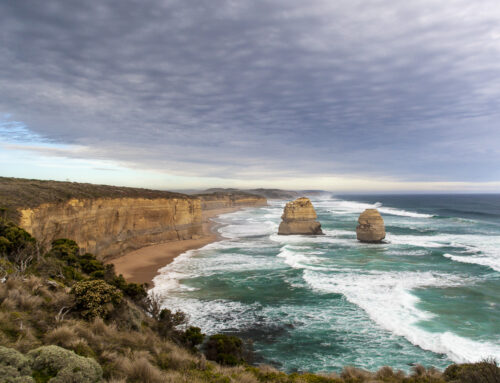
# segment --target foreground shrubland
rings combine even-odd
[[[445,382],[468,383],[500,383],[500,370],[494,361],[449,366],[444,372],[416,365],[410,375],[384,367],[374,373],[346,366],[340,374],[286,374],[268,366],[249,366],[245,361],[248,352],[239,338],[220,334],[205,338],[199,328],[188,326],[184,313],[163,309],[157,298],[147,296],[144,286],[126,282],[121,276],[116,276],[112,266],[103,264],[91,254],[81,254],[76,242],[64,239],[54,241],[49,251],[43,251],[29,234],[13,224],[0,221],[0,381],[8,383],[37,382],[63,383],[70,382],[135,382],[139,383],[180,382],[246,383],[269,382],[289,383],[378,382],[437,383]]]

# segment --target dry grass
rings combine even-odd
[[[186,371],[195,367],[206,364],[206,360],[195,356],[188,351],[169,342],[170,343],[166,343],[163,352],[158,354],[159,363],[162,368],[173,370],[182,371]]]
[[[355,380],[363,382],[369,379],[372,379],[372,374],[368,371],[358,368],[351,366],[347,366],[345,367],[344,367],[340,375],[342,379],[349,380]]]
[[[153,364],[152,357],[148,352],[133,352],[128,356],[119,356],[113,361],[116,373],[118,377],[125,378],[129,381],[134,382],[155,383],[159,383],[163,382],[163,374],[161,370]]]
[[[374,378],[379,380],[388,381],[396,379],[402,380],[405,376],[404,372],[399,370],[395,372],[392,368],[388,366],[385,366],[381,368],[374,374]]]

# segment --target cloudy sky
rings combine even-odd
[[[312,188],[345,191],[500,191],[500,2],[496,0],[307,0],[127,0],[103,1],[4,0],[0,2],[0,175],[176,189],[213,186]]]

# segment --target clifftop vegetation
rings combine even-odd
[[[126,382],[149,383],[172,382],[252,383],[265,382],[288,383],[354,383],[358,382],[445,383],[500,383],[500,370],[493,360],[474,364],[450,365],[443,374],[431,367],[415,366],[410,376],[385,366],[374,373],[347,366],[340,374],[321,375],[305,373],[287,374],[266,366],[250,366],[245,361],[248,355],[244,342],[238,338],[221,334],[205,337],[197,327],[189,326],[185,314],[162,308],[156,296],[148,296],[143,286],[125,281],[122,276],[116,276],[112,265],[105,265],[89,253],[82,254],[74,241],[66,239],[55,240],[47,252],[26,231],[4,220],[0,220],[0,374],[2,381],[7,383],[34,382],[69,383]]]
[[[6,217],[12,219],[17,219],[16,208],[23,207],[33,208],[45,203],[54,203],[63,202],[72,199],[120,198],[144,198],[148,199],[167,198],[194,198],[184,194],[155,190],[137,188],[121,187],[83,183],[36,180],[14,178],[0,177],[0,208],[4,209]]]

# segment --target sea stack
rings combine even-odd
[[[366,209],[359,217],[358,222],[359,224],[356,229],[357,239],[362,242],[375,243],[380,243],[385,237],[385,227],[383,219],[377,209]]]
[[[279,227],[278,234],[281,235],[322,235],[321,225],[317,220],[317,216],[314,208],[310,200],[304,196],[286,204],[282,217],[282,221]]]

